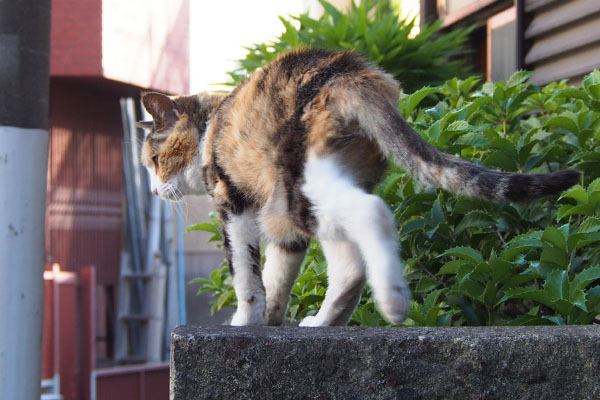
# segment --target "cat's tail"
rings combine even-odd
[[[442,152],[429,144],[404,120],[395,107],[387,102],[380,102],[379,112],[383,112],[382,118],[386,122],[373,124],[372,118],[370,133],[386,155],[394,160],[415,178],[425,184],[440,187],[454,193],[483,198],[494,201],[507,200],[514,202],[524,202],[537,198],[558,193],[579,182],[581,173],[575,170],[565,170],[544,174],[526,174],[502,172],[475,165]]]

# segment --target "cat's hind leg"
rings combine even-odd
[[[266,322],[264,318],[266,305],[265,292],[261,276],[261,260],[259,244],[259,231],[255,214],[250,211],[245,211],[239,214],[230,213],[224,210],[219,210],[221,221],[225,250],[234,289],[238,304],[237,309],[232,318],[231,325],[239,326],[250,325],[262,325]]]
[[[354,182],[351,172],[341,166],[333,155],[323,156],[311,154],[306,161],[303,191],[313,204],[313,210],[318,222],[317,237],[322,240],[349,240],[355,243],[359,249],[366,266],[368,280],[373,290],[375,302],[383,317],[391,323],[399,323],[405,318],[411,293],[403,277],[403,267],[399,254],[397,234],[392,214],[383,200],[377,196],[367,193]]]
[[[281,325],[283,322],[293,284],[298,274],[303,259],[305,254],[307,245],[305,241],[301,241],[295,246],[281,246],[273,242],[269,242],[266,247],[265,254],[266,258],[265,265],[263,272],[263,281],[266,293],[266,321],[268,325]]]
[[[365,271],[361,255],[357,246],[353,242],[342,240],[322,240],[321,244],[327,263],[328,286],[324,302],[315,317],[306,317],[299,326],[345,326],[350,319],[359,300],[365,281]]]

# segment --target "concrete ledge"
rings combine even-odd
[[[435,398],[552,399],[600,399],[600,326],[570,327],[419,328],[376,328],[218,327],[177,327],[172,335],[171,352],[171,398],[176,400],[193,399],[427,399]]]

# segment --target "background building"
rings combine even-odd
[[[485,73],[489,80],[500,80],[508,78],[515,70],[523,68],[536,71],[530,82],[541,85],[560,79],[570,79],[573,84],[579,84],[583,76],[596,68],[600,67],[600,2],[592,0],[421,0],[421,12],[422,20],[442,19],[444,27],[451,29],[455,26],[475,25],[475,29],[472,36],[473,54],[473,62],[478,72]]]

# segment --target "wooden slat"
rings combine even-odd
[[[525,3],[525,12],[531,12],[539,9],[546,6],[559,2],[559,0],[526,0]]]
[[[549,36],[537,39],[531,49],[526,56],[525,61],[528,64],[535,64],[542,60],[550,58],[594,43],[600,41],[600,21],[597,19],[589,19],[584,22],[579,24],[571,24],[568,28]]]
[[[573,54],[555,58],[545,63],[536,64],[535,68],[536,72],[530,80],[531,83],[542,85],[560,79],[578,77],[591,71],[595,68],[600,68],[600,44],[587,47]]]
[[[574,0],[572,1],[566,1],[555,7],[535,15],[533,20],[525,31],[525,38],[530,39],[557,29],[599,12],[600,12],[600,1],[596,0]]]

